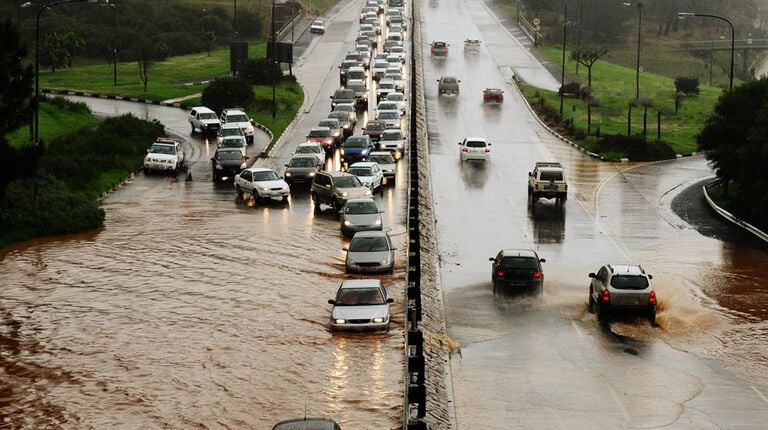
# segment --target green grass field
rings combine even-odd
[[[74,130],[78,130],[82,127],[91,127],[98,123],[99,119],[86,110],[72,110],[57,104],[43,103],[42,102],[39,115],[40,133],[40,138],[45,141],[50,141],[56,137],[64,135]],[[29,126],[25,126],[6,136],[12,147],[18,148],[32,144],[30,137],[30,130]]]
[[[647,135],[649,139],[655,139],[657,131],[657,112],[661,112],[661,139],[667,143],[678,153],[689,153],[697,150],[696,136],[703,127],[706,119],[711,113],[722,89],[700,84],[700,94],[685,98],[677,114],[674,108],[674,79],[646,72],[640,74],[640,90],[641,98],[648,98],[653,105],[647,109]],[[592,108],[592,134],[599,127],[601,134],[626,134],[629,104],[635,97],[635,69],[626,67],[600,60],[592,67],[593,93],[600,105]],[[587,108],[585,102],[574,98],[564,98],[564,119],[573,119],[575,127],[587,129]],[[537,93],[544,97],[550,106],[559,109],[559,95],[555,92],[549,92],[521,84],[523,92],[529,100]],[[581,65],[579,75],[574,74],[576,63],[569,60],[566,64],[566,75],[585,85],[587,84],[587,69]],[[632,109],[632,134],[641,134],[643,125],[643,106],[637,106]],[[557,64],[561,60],[562,50],[555,48],[547,48],[542,51]]]

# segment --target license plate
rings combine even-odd
[[[558,186],[556,185],[545,185],[545,187],[544,188],[548,190],[557,190],[558,188]]]

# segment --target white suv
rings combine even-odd
[[[191,127],[191,132],[194,133],[198,130],[203,134],[216,134],[221,127],[221,123],[215,112],[207,107],[200,106],[198,107],[193,107],[190,112],[188,117]]]
[[[222,125],[227,124],[237,124],[241,129],[245,137],[247,144],[252,144],[254,140],[254,121],[250,118],[247,115],[242,109],[236,108],[229,108],[222,111],[220,118]]]
[[[610,314],[616,314],[620,312],[641,314],[647,317],[651,323],[655,323],[657,304],[656,293],[651,283],[652,275],[646,273],[640,265],[618,265],[608,264],[601,267],[597,273],[589,273],[589,277],[592,278],[589,289],[589,310],[597,313],[598,320],[602,321]]]
[[[167,138],[157,138],[151,147],[147,150],[147,154],[144,159],[143,166],[144,173],[148,174],[153,171],[160,171],[177,173],[184,163],[184,154],[179,141],[175,139]]]
[[[460,157],[461,161],[472,160],[478,160],[489,161],[491,151],[490,147],[492,144],[482,137],[467,137],[462,141],[457,143],[460,147]]]

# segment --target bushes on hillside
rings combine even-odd
[[[646,141],[643,136],[607,135],[596,142],[596,152],[607,155],[611,158],[628,158],[633,161],[650,161],[666,159],[671,159],[676,157],[674,150],[666,143],[658,141]]]
[[[250,84],[245,79],[233,77],[224,77],[213,80],[202,92],[202,104],[217,112],[221,112],[223,109],[236,106],[245,108],[252,105],[255,99],[255,96]]]
[[[257,59],[249,59],[244,63],[240,72],[240,77],[252,85],[272,85],[272,72],[271,68],[274,68],[275,77],[275,81],[279,82],[283,75],[281,68],[271,60],[264,58]]]
[[[699,79],[690,77],[677,77],[674,82],[676,90],[676,92],[681,92],[686,95],[699,94]]]

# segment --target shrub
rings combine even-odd
[[[272,85],[272,76],[270,67],[274,67],[275,75],[275,81],[278,82],[284,77],[280,66],[265,58],[261,58],[257,59],[249,59],[242,65],[242,69],[238,76],[252,85]]]
[[[669,145],[660,141],[647,141],[641,136],[605,135],[596,142],[595,152],[606,154],[611,154],[619,158],[628,158],[633,161],[650,161],[675,158],[676,154]]]
[[[566,97],[571,97],[576,96],[577,98],[580,94],[581,89],[581,85],[577,82],[570,82],[560,87],[557,94],[562,94]]]
[[[239,106],[246,108],[252,105],[255,99],[253,90],[248,82],[244,79],[233,77],[215,78],[203,91],[201,100],[203,105],[207,106],[216,112],[220,112],[224,109],[233,106]]]
[[[687,95],[695,94],[699,94],[699,82],[698,78],[684,77],[677,77],[674,82],[675,84],[676,92],[681,92]]]

